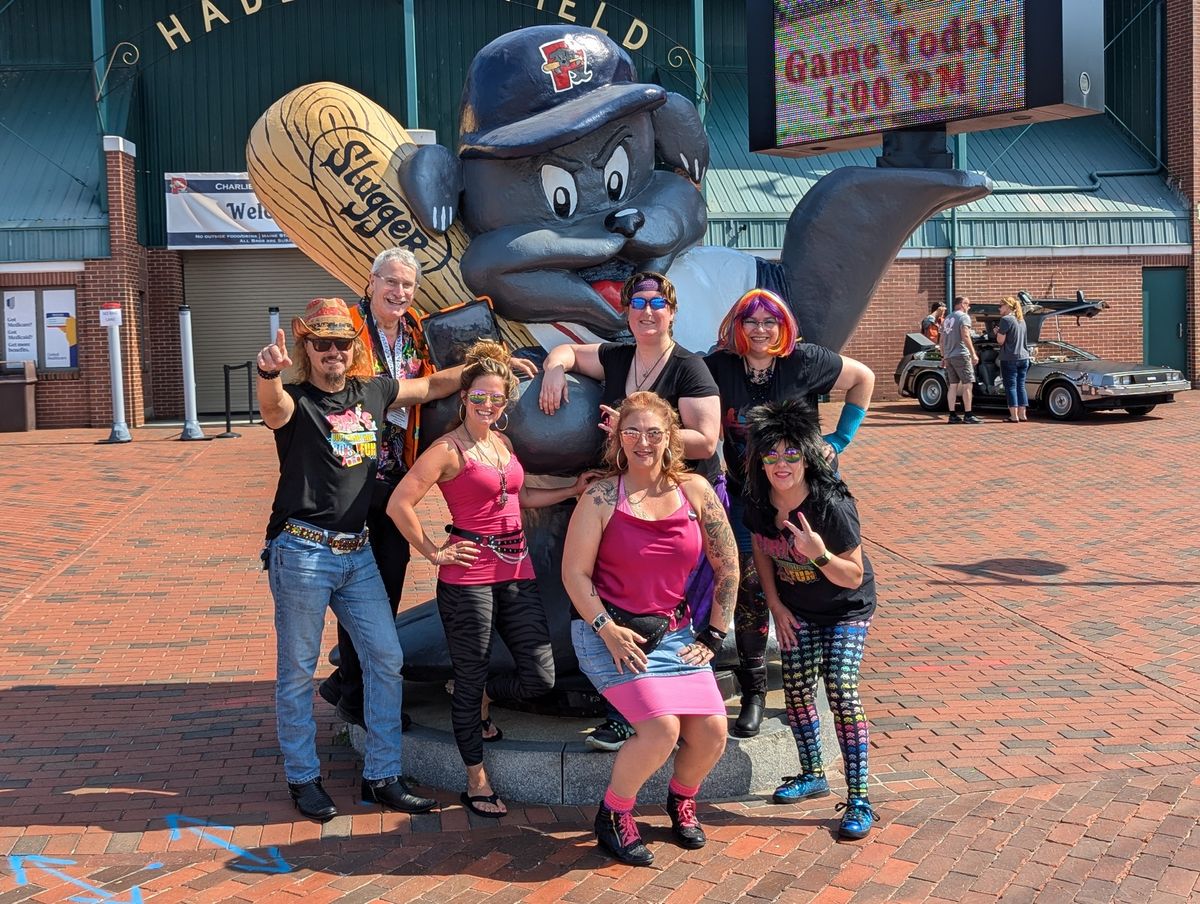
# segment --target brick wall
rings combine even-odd
[[[1087,298],[1108,301],[1110,308],[1091,320],[1060,319],[1061,332],[1049,325],[1043,335],[1047,338],[1060,338],[1104,357],[1138,362],[1142,361],[1142,266],[1186,266],[1189,260],[1133,257],[1081,257],[1073,258],[990,258],[955,262],[955,293],[967,295],[977,302],[993,302],[1022,289],[1034,297],[1070,298],[1081,288]],[[864,317],[843,352],[866,363],[876,374],[875,398],[882,400],[898,398],[893,376],[902,351],[904,333],[918,331],[921,320],[928,312],[930,302],[945,299],[945,263],[943,259],[899,260],[891,266]]]

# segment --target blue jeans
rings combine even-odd
[[[1007,399],[1008,408],[1017,408],[1028,407],[1028,399],[1026,385],[1026,378],[1030,363],[1030,358],[1000,362],[1001,371]]]
[[[269,581],[274,600],[277,641],[276,713],[278,736],[288,783],[304,783],[320,777],[320,763],[317,756],[312,681],[319,657],[327,607],[332,608],[340,624],[347,629],[363,663],[367,733],[363,777],[371,781],[401,775],[401,719],[403,655],[386,595],[370,546],[340,556],[324,545],[281,532],[269,545]]]

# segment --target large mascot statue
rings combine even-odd
[[[991,187],[984,175],[944,169],[844,168],[828,173],[798,204],[790,217],[780,260],[772,263],[733,249],[701,245],[708,224],[700,186],[709,162],[708,140],[693,103],[656,85],[638,82],[630,57],[601,31],[566,25],[546,25],[505,33],[480,50],[469,67],[461,105],[457,154],[440,145],[416,146],[389,113],[350,89],[327,83],[299,87],[272,106],[255,126],[248,143],[248,164],[255,191],[298,247],[357,292],[377,251],[400,244],[417,252],[424,274],[416,305],[431,313],[481,295],[491,299],[503,338],[515,347],[620,338],[626,328],[616,302],[623,279],[639,269],[666,272],[675,285],[682,308],[674,338],[700,353],[712,346],[721,316],[749,287],[771,288],[790,304],[806,340],[840,350],[859,322],[877,285],[911,232],[932,214],[985,196]],[[524,384],[508,433],[531,473],[574,474],[593,462],[598,443],[595,410],[599,390],[584,377],[571,388],[572,403],[551,419],[537,409],[538,381]],[[415,675],[446,662],[437,638],[422,640],[406,629],[402,638]],[[574,671],[562,597],[548,605],[561,674]],[[558,584],[553,555],[537,566],[543,591]],[[423,631],[441,632],[435,616],[428,612]]]

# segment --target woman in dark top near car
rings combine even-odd
[[[1002,317],[995,329],[995,337],[1000,349],[999,358],[1009,414],[1007,422],[1027,421],[1028,398],[1026,388],[1026,379],[1031,359],[1027,343],[1027,334],[1021,302],[1017,298],[1010,296],[1003,299],[1000,306]]]
[[[621,304],[635,343],[563,344],[551,350],[543,365],[544,376],[539,401],[543,411],[551,415],[569,401],[565,373],[576,372],[605,383],[598,425],[607,437],[612,435],[618,406],[628,396],[640,391],[652,391],[678,412],[682,425],[680,433],[687,467],[710,482],[724,505],[727,498],[716,449],[720,431],[720,402],[717,388],[702,359],[674,342],[671,329],[679,307],[673,284],[664,276],[650,271],[632,275],[621,288]],[[696,623],[706,624],[713,591],[712,570],[702,556],[686,593]],[[631,726],[611,707],[607,718],[587,739],[588,745],[600,750],[616,751],[633,733]]]
[[[742,738],[757,735],[764,710],[767,681],[765,662],[768,622],[767,610],[753,565],[749,532],[742,525],[742,499],[746,470],[747,412],[756,405],[797,397],[815,408],[819,396],[837,390],[847,393],[836,431],[824,438],[834,453],[841,453],[852,439],[868,408],[874,385],[874,373],[863,364],[820,346],[800,342],[797,324],[785,303],[775,293],[755,288],[737,300],[718,327],[718,349],[704,358],[720,392],[722,435],[730,502],[730,517],[743,565],[737,610],[736,637],[739,660],[738,678],[742,693],[742,707],[731,733]]]
[[[841,837],[865,838],[876,818],[868,799],[868,725],[858,692],[859,667],[876,600],[873,570],[863,550],[857,510],[851,493],[826,461],[816,413],[801,402],[789,400],[759,407],[750,412],[748,456],[751,462],[746,503],[746,525],[752,533],[755,563],[780,644],[787,715],[798,749],[802,774],[785,778],[772,799],[779,804],[828,795],[829,789],[822,762],[816,699],[817,678],[823,678],[844,762],[848,794],[839,828]]]

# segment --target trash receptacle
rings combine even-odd
[[[20,432],[36,430],[35,387],[37,380],[35,363],[30,361],[20,362],[19,369],[11,370],[4,366],[4,362],[0,362],[0,432]]]

